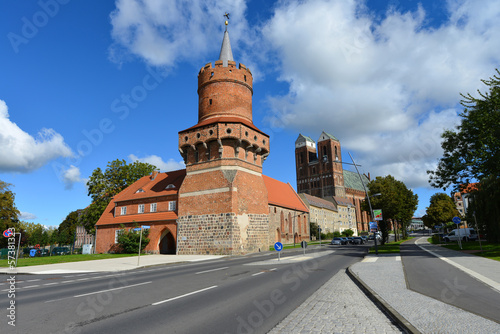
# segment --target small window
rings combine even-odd
[[[247,79],[246,75],[244,75],[244,76],[244,80],[246,83]]]
[[[123,232],[123,229],[117,229],[119,230],[115,230],[115,244],[118,243],[118,239],[119,235]]]
[[[139,189],[135,192],[138,193],[144,193],[145,191],[141,188],[142,189]]]
[[[170,201],[168,205],[168,210],[171,211],[175,211],[176,209],[176,201]]]
[[[138,213],[144,213],[144,204],[139,204],[138,207]]]
[[[168,184],[170,185],[167,185],[166,189],[174,189],[175,187],[176,186],[172,184]]]
[[[150,206],[150,212],[156,212],[157,210],[157,203],[151,203]]]
[[[126,215],[127,211],[127,207],[121,207],[121,215]]]
[[[209,105],[212,105],[212,99],[209,99]]]

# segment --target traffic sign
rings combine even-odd
[[[276,242],[274,245],[275,250],[279,252],[282,251],[283,247],[282,243],[280,242]]]
[[[141,227],[144,229],[150,229],[150,226],[144,225]]]
[[[138,232],[136,231],[141,231],[141,227],[136,227],[138,228],[134,228],[131,230]]]
[[[461,223],[461,219],[459,217],[455,216],[455,218],[454,216],[452,220],[456,225],[457,223],[457,225]]]
[[[308,247],[307,246],[307,242],[306,241],[302,241],[301,243],[301,247],[304,248]]]
[[[9,229],[8,229],[4,231],[3,234],[4,237],[8,238],[12,237],[14,233]]]

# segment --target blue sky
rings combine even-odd
[[[406,183],[421,198],[417,215],[424,213],[430,196],[437,191],[429,187],[425,171],[434,168],[441,154],[440,134],[459,123],[460,94],[484,88],[479,80],[491,76],[500,63],[500,4],[494,0],[477,3],[465,0],[435,1],[326,1],[149,1],[76,1],[62,0],[18,1],[8,0],[0,2],[0,179],[13,184],[18,209],[23,213],[22,219],[55,227],[72,211],[85,207],[91,202],[84,183],[96,167],[104,168],[113,159],[138,160],[154,163],[164,171],[182,168],[177,133],[197,123],[197,74],[201,66],[218,58],[224,27],[224,11],[231,14],[229,30],[234,58],[249,67],[254,75],[253,116],[255,125],[271,136],[271,153],[264,165],[265,174],[295,186],[294,142],[300,132],[317,140],[323,130],[336,136],[342,143],[344,161],[350,152],[365,172],[375,176],[392,175]]]

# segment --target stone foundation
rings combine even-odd
[[[268,216],[265,214],[249,214],[237,215],[233,213],[225,213],[221,214],[199,215],[183,216],[178,218],[177,223],[178,228],[177,245],[177,254],[182,255],[206,254],[217,255],[238,255],[266,250],[266,246],[268,243]]]

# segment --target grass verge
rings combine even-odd
[[[407,239],[394,242],[387,243],[383,245],[378,245],[377,247],[379,255],[381,253],[400,253],[400,244],[411,239],[413,239],[413,237],[411,237]],[[370,254],[375,253],[375,248],[374,246],[370,248],[369,252]]]
[[[70,262],[74,262],[105,259],[114,258],[137,256],[137,254],[77,254],[73,255],[69,255],[49,256],[45,257],[23,258],[18,259],[17,267],[21,267],[38,265],[53,264]],[[8,260],[1,259],[0,262],[0,267],[8,267]]]
[[[462,242],[462,248],[461,250],[457,242],[452,242],[445,244],[441,244],[441,246],[450,249],[458,251],[465,251],[471,254],[495,260],[500,262],[500,244],[489,243],[484,241],[481,242],[480,246],[479,241],[470,241],[468,242]],[[483,251],[481,252],[481,245]]]
[[[295,246],[294,248],[294,244],[283,244],[283,249],[290,249],[297,248],[301,248],[301,243],[299,242],[295,244]],[[321,243],[318,241],[307,241],[307,244],[308,246],[313,245],[318,245]],[[323,245],[327,245],[330,244],[331,240],[322,240],[321,244]],[[271,251],[275,251],[274,246],[270,246],[269,249]]]

